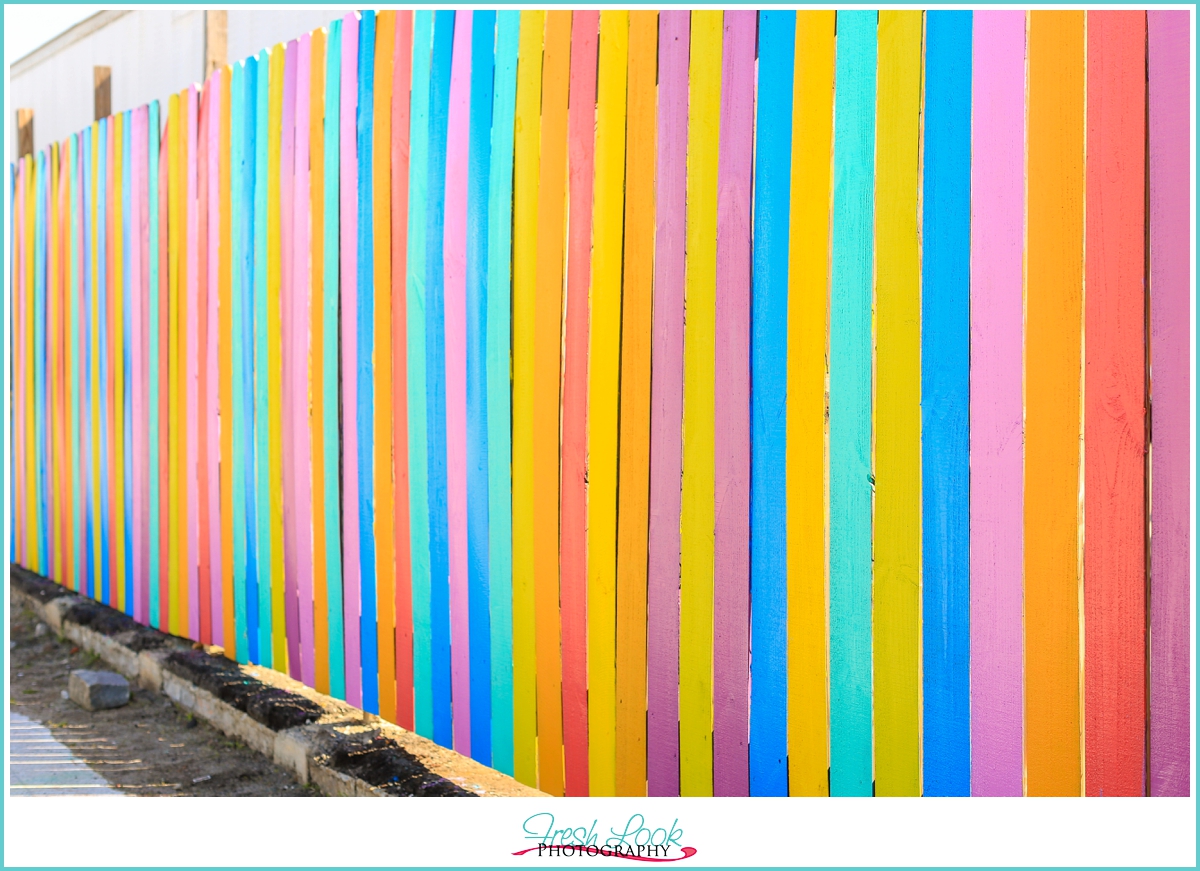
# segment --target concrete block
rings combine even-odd
[[[63,624],[63,614],[77,601],[75,596],[63,596],[54,599],[42,606],[39,601],[38,613],[58,635],[64,635]]]
[[[309,772],[313,783],[323,795],[334,796],[353,797],[355,793],[355,779],[345,774],[323,765],[314,763],[310,765]]]
[[[155,651],[145,650],[138,653],[138,680],[142,687],[155,693],[162,692],[163,674],[160,659],[160,655]]]
[[[293,773],[301,784],[307,784],[309,780],[308,760],[309,754],[307,735],[299,728],[294,728],[277,733],[274,740],[273,757],[276,764],[289,770]]]
[[[127,680],[114,672],[85,670],[76,670],[71,672],[68,683],[68,694],[71,700],[87,710],[98,710],[119,707],[127,703],[130,698],[130,688]]]

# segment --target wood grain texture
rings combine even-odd
[[[471,754],[470,705],[470,636],[467,550],[466,387],[466,236],[470,95],[470,76],[473,12],[464,10],[455,14],[454,49],[450,83],[445,185],[446,189],[446,218],[443,249],[445,261],[445,333],[447,497],[451,638],[452,697],[454,702],[453,736],[455,749],[466,756]]]
[[[923,135],[921,348],[922,446],[922,779],[923,795],[970,795],[969,585],[970,581],[969,496],[970,470],[969,435],[971,89],[972,12],[966,11],[932,11],[926,14]]]
[[[680,519],[681,507],[686,201],[687,117],[690,13],[677,10],[659,13],[657,150],[656,159],[656,212],[652,343],[650,433],[650,498],[648,527],[647,654],[647,794],[653,796],[679,795],[679,649]]]
[[[593,277],[589,341],[588,442],[588,538],[587,571],[589,766],[590,795],[616,795],[616,543],[617,527],[622,228],[624,210],[626,113],[629,27],[627,11],[604,10],[600,17],[593,221]]]
[[[324,693],[330,693],[330,662],[329,585],[327,537],[337,531],[329,529],[326,516],[325,417],[325,392],[323,382],[323,364],[326,342],[334,339],[331,334],[327,339],[324,302],[326,254],[325,233],[325,208],[326,46],[327,38],[325,29],[317,29],[311,34],[309,92],[309,116],[310,196],[308,205],[311,239],[310,262],[310,347],[307,370],[311,407],[312,540],[314,687]],[[328,255],[336,261],[334,250]]]
[[[713,698],[712,694],[713,612],[714,485],[715,309],[716,305],[718,154],[722,67],[714,61],[721,55],[723,12],[706,10],[693,12],[691,36],[687,182],[686,262],[683,423],[683,462],[681,539],[679,722],[680,744],[680,794],[705,796],[713,793]]]
[[[590,316],[592,213],[595,149],[596,85],[600,12],[579,10],[573,15],[568,117],[568,228],[561,431],[560,536],[559,546],[562,628],[564,759],[564,789],[566,795],[588,795],[587,594],[587,429],[588,343]]]
[[[1145,519],[1144,512],[1145,395],[1144,316],[1145,150],[1145,12],[1088,12],[1087,31],[1087,95],[1084,359],[1084,461],[1085,789],[1087,795],[1140,795],[1144,793],[1145,681]]]
[[[860,168],[875,163],[876,12],[839,10],[837,20],[834,175],[829,344],[829,545],[830,793],[834,795],[870,795],[872,790],[871,581],[872,402],[871,285],[873,261],[873,178]]]
[[[392,454],[387,459],[394,477],[395,499],[394,547],[395,551],[395,587],[392,605],[395,620],[394,659],[396,690],[394,722],[410,730],[414,727],[412,583],[412,556],[409,473],[407,339],[408,334],[406,300],[408,244],[408,225],[413,37],[413,12],[403,11],[396,15],[394,48],[390,155],[391,185],[391,282],[390,295],[391,319]]]
[[[340,133],[339,146],[340,168],[339,191],[340,201],[341,373],[354,373],[357,360],[358,228],[358,179],[359,167],[355,119],[358,105],[358,64],[359,22],[352,11],[342,19],[340,55]],[[356,412],[358,401],[357,378],[342,376],[342,477],[343,495],[342,522],[345,670],[345,699],[353,705],[362,705],[361,638],[359,619],[361,579],[360,557],[361,527],[359,491],[359,436]]]
[[[513,634],[512,468],[511,321],[512,294],[514,117],[516,102],[519,38],[524,14],[513,9],[497,12],[495,86],[488,185],[487,352],[489,576],[491,683],[492,766],[511,775],[514,771]]]
[[[787,585],[787,788],[790,795],[827,795],[829,788],[828,712],[826,623],[827,535],[827,393],[827,312],[830,288],[830,246],[831,154],[834,119],[835,12],[797,12],[794,39],[793,109],[791,131],[788,259],[786,456],[785,460]]]
[[[630,12],[627,92],[625,225],[621,326],[616,606],[619,617],[616,626],[616,791],[618,795],[646,795],[647,593],[652,314],[654,269],[656,89],[658,14],[653,10]]]
[[[1150,512],[1153,529],[1150,546],[1150,679],[1149,794],[1159,796],[1190,795],[1189,689],[1191,685],[1188,641],[1190,629],[1188,570],[1191,549],[1188,534],[1191,519],[1189,498],[1188,409],[1191,384],[1189,361],[1189,214],[1188,191],[1193,188],[1188,154],[1188,107],[1192,105],[1188,64],[1190,44],[1189,19],[1185,11],[1151,11],[1147,13],[1149,76],[1149,168],[1150,352],[1152,364],[1152,434]]]
[[[465,380],[466,424],[467,571],[469,594],[470,724],[472,757],[485,765],[491,763],[491,666],[488,503],[487,339],[488,206],[492,124],[496,17],[493,11],[479,11],[473,16],[471,53],[466,234],[465,296],[466,314]]]
[[[537,270],[537,231],[542,53],[545,12],[522,11],[517,72],[513,182],[512,304],[511,311],[512,444],[511,485],[512,511],[512,634],[514,745],[514,778],[533,786],[538,782],[536,734],[536,675],[533,501],[533,408],[535,309]]]
[[[410,148],[410,171],[406,300],[407,369],[408,385],[408,462],[410,489],[409,505],[412,554],[414,725],[419,734],[429,738],[433,735],[432,698],[429,550],[428,545],[428,467],[425,380],[425,317],[426,200],[428,183],[427,159],[430,58],[433,20],[431,12],[419,12],[415,15]]]
[[[538,788],[552,795],[563,795],[561,618],[559,600],[559,425],[567,174],[566,170],[571,14],[565,10],[547,11],[544,42],[538,191],[537,276],[534,327],[533,437],[534,579],[536,600],[538,729]]]
[[[713,673],[714,734],[713,795],[749,795],[749,764],[748,760],[750,688],[750,340],[751,210],[752,193],[756,15],[752,10],[726,11],[724,18],[717,209],[717,241],[714,378],[714,606]]]
[[[751,453],[750,507],[750,646],[755,656],[750,664],[749,795],[786,795],[788,791],[787,711],[788,707],[787,485],[788,269],[795,62],[797,42],[796,12],[771,10],[758,13],[759,56],[755,162],[753,276],[750,396]]]
[[[1026,734],[1025,739],[1026,788],[1029,795],[1081,795],[1079,626],[1079,496],[1083,303],[1085,31],[1084,12],[1032,11],[1028,26],[1028,188],[1026,253],[1024,593]]]
[[[394,433],[395,428],[393,378],[394,313],[392,308],[393,270],[393,227],[392,190],[393,88],[396,18],[395,11],[383,10],[377,17],[374,81],[375,85],[373,152],[374,280],[374,449],[375,534],[377,562],[377,658],[380,712],[384,717],[395,718],[397,697],[395,592],[397,583],[396,534],[396,511],[397,495],[393,469]]]
[[[973,27],[971,306],[971,771],[973,795],[1021,795],[1022,787],[1023,698],[1022,693],[1022,459],[1022,264],[1024,229],[1024,153],[1025,13],[989,11],[975,14]]]
[[[880,11],[879,23],[875,234],[876,238],[875,293],[876,339],[875,483],[873,625],[875,767],[876,795],[920,795],[919,705],[921,534],[921,408],[920,261],[918,215],[922,31],[923,20],[920,11]]]

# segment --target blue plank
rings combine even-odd
[[[482,10],[474,13],[472,33],[468,173],[466,292],[467,511],[470,666],[471,756],[486,765],[491,762],[490,632],[488,602],[488,455],[486,359],[488,224],[488,205],[496,13]]]
[[[98,409],[99,427],[99,439],[93,449],[97,452],[94,459],[99,470],[99,502],[95,529],[98,553],[98,584],[93,594],[100,601],[111,605],[110,574],[110,530],[109,493],[111,469],[109,449],[108,414],[111,397],[107,389],[109,376],[108,355],[108,270],[107,218],[109,206],[108,175],[108,129],[111,119],[105,118],[100,121],[97,189],[97,279],[94,298],[98,316],[98,337],[97,358],[99,394],[92,398]]]
[[[358,62],[357,151],[358,155],[357,326],[357,410],[358,446],[361,597],[360,624],[363,710],[379,714],[379,696],[374,519],[374,461],[373,424],[374,388],[373,365],[374,314],[373,219],[373,143],[375,12],[366,9],[361,15]]]
[[[433,739],[444,746],[452,746],[452,736],[448,542],[444,315],[444,264],[442,252],[444,231],[446,150],[453,37],[455,12],[445,10],[436,12],[430,82],[428,165],[428,216],[426,246],[426,376],[429,526],[432,701],[434,722]]]
[[[756,165],[755,169],[751,371],[751,485],[750,502],[751,629],[750,795],[787,796],[787,651],[786,492],[782,482],[786,461],[786,384],[792,117],[796,19],[792,11],[762,11],[759,17],[759,40]]]
[[[871,460],[872,386],[873,188],[876,80],[876,11],[838,11],[837,16],[834,176],[830,337],[829,439],[830,467],[830,789],[832,795],[872,795],[872,474]]]
[[[254,136],[254,182],[253,251],[259,253],[254,259],[254,319],[249,331],[253,339],[255,376],[251,382],[254,386],[255,496],[248,503],[265,510],[255,511],[255,554],[254,587],[257,594],[257,605],[251,625],[257,627],[257,662],[270,668],[272,664],[272,634],[270,590],[271,544],[270,514],[266,507],[270,505],[269,456],[269,422],[267,316],[267,263],[263,252],[267,252],[267,191],[270,52],[266,48],[259,53],[253,106]]]
[[[131,323],[132,310],[131,301],[134,290],[132,286],[131,249],[132,234],[139,230],[131,223],[133,111],[128,109],[124,114],[122,193],[125,230],[123,234],[123,267],[122,319],[124,335],[123,350],[124,418],[123,422],[124,516],[125,614],[134,615],[133,509],[132,361],[131,356],[133,337]]]
[[[925,795],[965,796],[970,794],[969,671],[969,341],[971,93],[972,12],[966,11],[929,11],[926,18],[922,331],[923,699],[923,783]]]
[[[80,315],[82,324],[79,348],[81,401],[80,410],[81,481],[83,546],[80,552],[82,564],[80,593],[85,596],[95,596],[95,569],[96,563],[92,487],[93,481],[92,462],[93,446],[91,436],[91,299],[93,291],[91,256],[93,245],[91,239],[91,212],[93,205],[91,158],[92,152],[92,138],[90,129],[85,129],[82,135],[81,227],[82,245],[82,290],[80,302]]]

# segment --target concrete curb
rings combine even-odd
[[[198,649],[200,645],[134,623],[126,615],[74,594],[54,582],[14,565],[10,585],[14,603],[28,606],[59,635],[106,661],[113,669],[148,690],[166,695],[178,706],[286,768],[302,784],[313,784],[323,795],[384,797],[451,795],[495,797],[545,795],[475,761],[273,671],[228,661],[219,648]],[[194,675],[210,687],[200,686]]]

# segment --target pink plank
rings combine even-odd
[[[749,362],[750,306],[750,216],[753,133],[755,51],[757,12],[750,9],[725,12],[718,172],[715,367],[715,427],[714,634],[713,661],[714,701],[714,795],[743,796],[749,795],[749,621],[750,367]]]
[[[971,390],[970,398],[971,504],[971,709],[972,795],[1018,795],[1022,794],[1023,736],[1022,614],[1023,426],[1022,376],[1024,168],[1025,11],[984,11],[974,13],[974,38],[971,272]]]
[[[26,168],[28,161],[20,160],[17,164],[14,204],[14,234],[13,289],[11,294],[13,359],[12,374],[14,412],[13,419],[13,528],[14,544],[13,551],[17,564],[27,565],[24,531],[26,527],[25,423],[26,419],[24,364],[25,356],[24,306],[25,288],[26,206],[25,187],[27,183]]]
[[[457,11],[455,22],[447,139],[444,241],[447,479],[447,494],[451,636],[451,651],[454,749],[465,755],[470,755],[470,711],[466,480],[466,231],[472,11]]]
[[[199,142],[197,134],[198,106],[198,88],[194,85],[187,90],[186,243],[186,273],[185,290],[186,334],[185,338],[186,424],[185,474],[187,509],[186,525],[187,529],[186,577],[188,601],[188,637],[199,640],[200,632],[199,547],[198,386],[199,349],[198,344],[198,300],[200,293],[198,278],[199,263],[198,258],[199,227],[198,220],[198,170],[197,153]]]
[[[206,204],[207,236],[207,338],[204,356],[206,369],[206,419],[202,423],[207,429],[207,461],[205,473],[208,481],[209,552],[211,635],[213,644],[224,646],[221,513],[220,508],[220,464],[230,459],[220,457],[219,426],[219,321],[220,277],[219,273],[220,229],[220,125],[223,69],[216,69],[212,74],[206,87],[208,91],[207,122],[208,200]]]
[[[1188,11],[1148,11],[1147,16],[1149,73],[1150,296],[1152,381],[1151,390],[1152,409],[1150,587],[1151,628],[1150,669],[1150,795],[1188,796],[1190,792],[1189,657],[1190,620],[1189,579],[1190,556],[1189,431],[1190,373],[1190,215],[1189,112],[1192,102],[1189,77],[1190,27]]]
[[[131,290],[130,310],[131,334],[130,339],[132,447],[132,516],[134,620],[147,623],[146,508],[146,467],[147,453],[145,420],[146,408],[146,362],[144,358],[145,328],[143,321],[145,314],[144,258],[146,249],[148,224],[144,200],[147,190],[147,108],[143,106],[132,112],[130,202],[130,275],[129,286]]]
[[[295,296],[294,230],[296,225],[294,192],[296,117],[296,84],[299,44],[294,40],[286,44],[284,65],[280,194],[281,218],[281,321],[283,442],[282,446],[283,492],[285,622],[287,641],[289,676],[300,679],[299,618],[297,579],[299,570],[297,502],[297,404],[299,400],[294,390],[295,374],[299,361],[295,330],[296,311]]]
[[[357,13],[351,12],[344,17],[341,52],[340,189],[341,265],[341,301],[342,371],[347,374],[356,372],[357,350],[357,330],[355,314],[357,310],[357,209],[358,167],[356,143],[357,63],[359,27]],[[342,382],[343,414],[343,484],[344,624],[346,677],[346,701],[358,707],[362,702],[362,677],[360,659],[360,639],[361,575],[359,543],[360,530],[358,480],[357,386],[355,377],[345,377]]]
[[[293,327],[292,376],[293,416],[288,424],[295,440],[293,458],[296,502],[293,515],[297,564],[297,604],[299,611],[299,637],[300,679],[311,687],[315,682],[312,540],[312,480],[308,369],[309,351],[309,314],[311,278],[309,269],[310,243],[309,207],[310,195],[309,142],[311,36],[306,34],[299,39],[296,81],[295,143],[294,246],[293,288],[291,296]]]
[[[653,305],[650,504],[648,543],[648,734],[647,751],[648,795],[655,796],[679,795],[678,668],[682,446],[687,113],[690,17],[686,9],[659,13],[659,78],[655,284]]]

